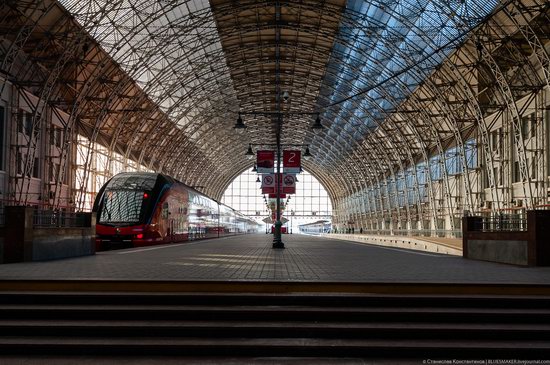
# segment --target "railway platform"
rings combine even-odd
[[[525,267],[470,260],[457,256],[380,246],[332,238],[300,235],[283,235],[286,249],[272,249],[272,235],[256,234],[178,244],[102,252],[92,256],[41,262],[0,264],[0,364],[69,364],[78,363],[111,364],[127,363],[246,364],[422,364],[427,359],[540,359],[550,357],[550,267]]]
[[[309,285],[324,283],[328,285],[349,284],[430,284],[543,285],[550,283],[550,267],[525,267],[469,260],[456,256],[373,245],[344,240],[294,234],[283,237],[287,249],[279,250],[271,248],[272,235],[254,234],[177,244],[101,252],[91,256],[51,261],[8,264],[0,265],[0,286],[7,287],[11,285],[21,288],[24,282],[40,283],[83,280],[104,283],[117,281],[152,282],[220,282],[225,286],[248,283],[278,283],[298,285],[303,282]]]

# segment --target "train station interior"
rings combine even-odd
[[[550,1],[539,0],[0,0],[0,364],[369,364],[550,364]]]

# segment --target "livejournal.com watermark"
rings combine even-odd
[[[425,359],[422,364],[443,365],[504,365],[531,365],[550,364],[550,359],[544,360],[532,360],[510,359],[473,359],[469,360],[457,359]]]

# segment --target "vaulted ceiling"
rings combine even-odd
[[[218,200],[232,180],[254,163],[244,155],[250,143],[256,150],[274,145],[279,125],[282,145],[308,145],[313,156],[304,166],[325,185],[332,198],[348,195],[360,186],[367,186],[392,171],[405,168],[443,145],[452,145],[457,134],[470,134],[480,116],[491,111],[483,102],[482,95],[463,90],[464,81],[475,88],[493,78],[491,72],[478,69],[479,35],[483,30],[485,47],[492,52],[519,31],[514,24],[508,26],[513,9],[520,9],[520,2],[457,0],[303,0],[271,1],[231,0],[87,0],[5,0],[0,15],[2,71],[15,81],[71,116],[70,128],[155,170],[167,173],[191,185],[204,186],[204,191]],[[525,21],[537,23],[536,32],[547,34],[548,4],[541,0],[527,2],[534,11],[524,14]],[[240,112],[247,127],[244,134],[235,133],[233,127]],[[310,128],[317,114],[325,128],[317,134]],[[285,90],[290,96],[287,101],[280,97]]]

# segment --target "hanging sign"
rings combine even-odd
[[[275,179],[275,175],[273,174],[263,174],[262,177],[262,183],[261,187],[262,189],[262,194],[274,194],[276,191]]]
[[[276,181],[278,179],[280,198],[286,198],[286,194],[295,194],[296,190],[296,178],[295,174],[279,174],[280,178],[276,179],[277,175],[275,174],[264,174],[262,177],[262,194],[270,194],[270,198],[276,198],[277,189],[276,188]]]
[[[296,179],[295,175],[291,174],[284,174],[282,178],[282,192],[286,194],[295,194],[296,190]]]
[[[269,198],[272,199],[276,199],[277,195],[276,193],[272,193],[274,194],[269,194]],[[286,194],[280,194],[280,199],[286,199]]]
[[[258,150],[257,153],[257,172],[260,173],[272,174],[274,171],[275,152],[266,150]]]
[[[283,153],[283,173],[300,173],[301,161],[301,150],[284,150]]]

